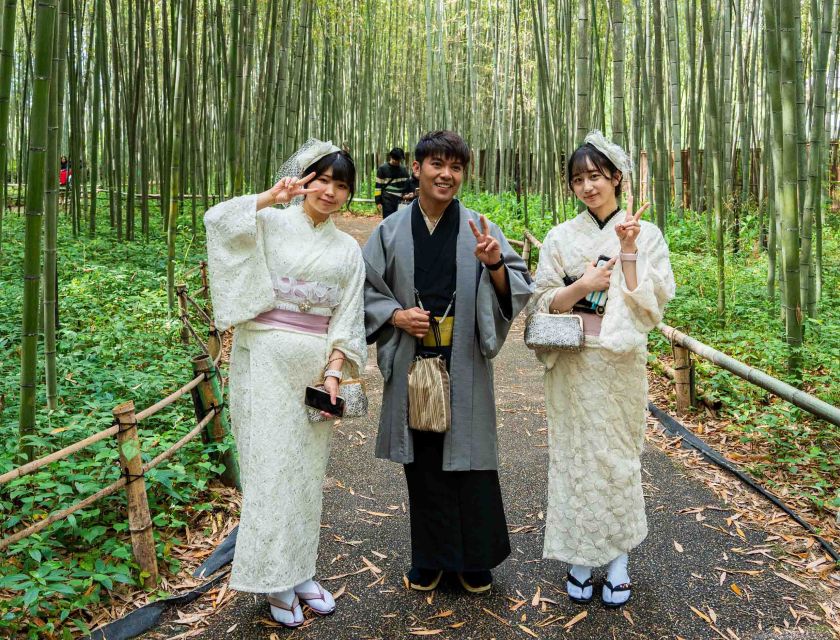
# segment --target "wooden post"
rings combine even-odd
[[[176,284],[176,293],[178,300],[180,317],[182,321],[180,332],[181,342],[186,345],[189,344],[189,338],[190,336],[189,331],[183,321],[188,315],[188,305],[186,297],[186,285],[182,284]]]
[[[676,392],[676,398],[677,412],[681,414],[686,413],[689,409],[695,405],[696,397],[694,381],[694,365],[689,350],[672,342],[672,346],[674,361],[674,380]]]
[[[530,258],[531,248],[529,239],[526,233],[523,240],[524,248],[523,246],[522,258],[525,262],[527,266],[529,273],[531,269]]]
[[[135,408],[132,400],[115,407],[112,411],[120,428],[116,435],[122,472],[128,481],[125,487],[127,498],[129,527],[134,555],[141,570],[147,576],[143,578],[143,583],[146,588],[153,588],[157,585],[158,572],[152,525],[142,466],[141,450],[137,432],[137,422],[135,416]]]
[[[199,294],[205,298],[209,298],[209,285],[207,271],[207,262],[203,260],[200,263],[200,274],[202,286]]]
[[[215,362],[221,350],[221,340],[220,335],[215,326],[215,322],[211,322],[209,326],[207,345],[208,352],[213,362]]]
[[[196,414],[199,420],[204,418],[213,408],[220,408],[215,417],[208,423],[205,433],[205,442],[223,443],[229,431],[229,424],[226,407],[224,405],[219,373],[210,355],[201,355],[192,359],[194,375],[205,374],[205,379],[197,386]],[[233,447],[219,454],[214,462],[223,464],[225,468],[221,475],[221,479],[225,486],[241,488],[238,463]]]

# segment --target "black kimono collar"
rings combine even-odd
[[[594,213],[587,209],[587,212],[595,223],[597,224],[600,230],[603,230],[606,226],[620,210],[620,207],[614,211],[602,222]]]

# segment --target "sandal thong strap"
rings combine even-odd
[[[604,585],[613,593],[617,592],[630,591],[632,590],[632,583],[622,583],[618,585],[613,586],[609,580],[605,580]]]
[[[591,576],[581,583],[571,572],[567,572],[567,581],[574,585],[582,590],[589,587],[593,587],[593,580]]]
[[[296,591],[296,596],[305,601],[312,600],[325,600],[323,588],[316,581],[315,584],[319,592],[315,593],[307,592],[300,592]]]
[[[267,596],[267,600],[269,604],[277,608],[287,611],[292,612],[296,607],[300,606],[299,598],[296,593],[291,604],[287,604],[282,600],[271,595]]]

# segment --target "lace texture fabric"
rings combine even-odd
[[[600,336],[586,336],[582,352],[537,352],[547,370],[544,378],[549,440],[549,474],[544,556],[575,564],[599,566],[636,547],[647,535],[639,455],[643,448],[647,397],[646,361],[648,332],[662,319],[666,302],[674,296],[675,286],[665,241],[656,226],[644,221],[638,239],[637,288],[628,290],[619,262],[613,271]],[[586,212],[552,229],[544,242],[536,277],[536,291],[529,310],[546,312],[556,292],[564,286],[563,275],[582,276],[586,265],[601,255],[616,256],[620,249],[614,229],[619,214],[601,230]]]
[[[328,220],[316,226],[298,205],[282,210],[269,208],[256,212],[256,196],[244,196],[218,204],[205,214],[211,295],[219,328],[236,325],[230,368],[229,400],[232,428],[236,442],[243,487],[240,526],[232,570],[231,587],[243,591],[262,593],[283,591],[314,576],[320,530],[323,480],[328,457],[332,423],[310,423],[304,402],[305,386],[319,382],[330,353],[337,348],[346,354],[345,377],[356,376],[364,367],[367,354],[364,331],[363,302],[364,265],[358,243]],[[327,333],[321,336],[251,322],[257,315],[278,306],[278,290],[294,299],[326,303],[329,308],[314,307],[308,312],[332,314]]]

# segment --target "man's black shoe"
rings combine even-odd
[[[436,570],[412,567],[406,576],[411,589],[421,591],[432,591],[437,587],[443,574],[443,570]]]
[[[486,571],[480,571],[462,572],[458,573],[459,580],[463,588],[470,593],[479,594],[488,592],[491,588],[492,584],[492,573],[488,570]]]

